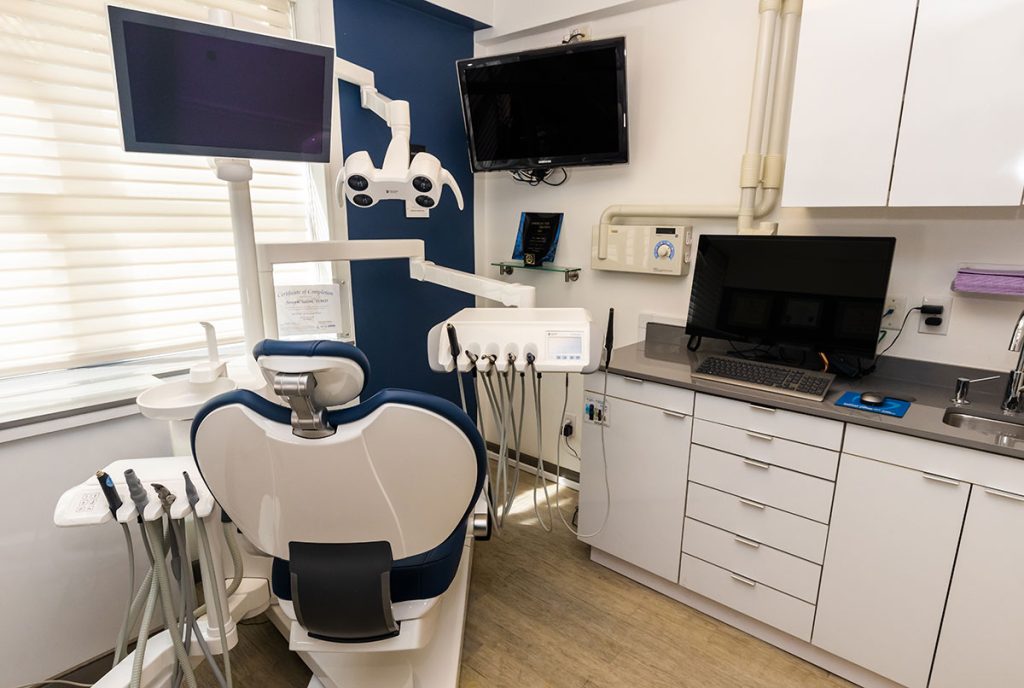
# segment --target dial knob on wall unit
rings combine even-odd
[[[654,248],[654,254],[656,258],[670,258],[674,257],[675,249],[674,245],[670,242],[666,241],[659,241]]]

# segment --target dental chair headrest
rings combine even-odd
[[[355,346],[342,342],[330,340],[290,341],[267,339],[258,343],[253,350],[253,355],[272,389],[277,373],[311,373],[317,382],[312,398],[316,404],[322,407],[330,407],[346,404],[361,395],[368,381],[370,369],[367,357]]]

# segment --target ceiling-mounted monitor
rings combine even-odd
[[[314,162],[328,162],[330,152],[330,132],[334,75],[334,52],[332,48],[218,26],[110,6],[109,15],[116,79],[125,151]]]
[[[458,72],[473,171],[506,170],[528,170],[580,165],[596,165],[628,162],[628,130],[625,38],[619,38],[567,44],[552,48],[458,61]]]

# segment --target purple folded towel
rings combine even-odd
[[[981,293],[1005,295],[1024,296],[1024,270],[983,269],[975,268],[961,268],[957,273],[952,285],[952,290],[956,292]]]

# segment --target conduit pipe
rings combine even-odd
[[[741,196],[739,206],[693,205],[615,205],[605,208],[600,221],[599,241],[602,245],[607,235],[607,227],[625,218],[646,220],[652,222],[678,223],[691,218],[736,218],[739,233],[753,232],[753,221],[771,212],[777,203],[785,165],[784,148],[803,0],[761,0],[759,6],[759,23],[757,53],[745,149],[741,165]],[[782,27],[774,86],[771,79],[771,67],[775,53],[776,31],[781,16]],[[766,120],[768,124],[767,154],[762,155]],[[769,100],[772,104],[770,120],[767,116]]]

